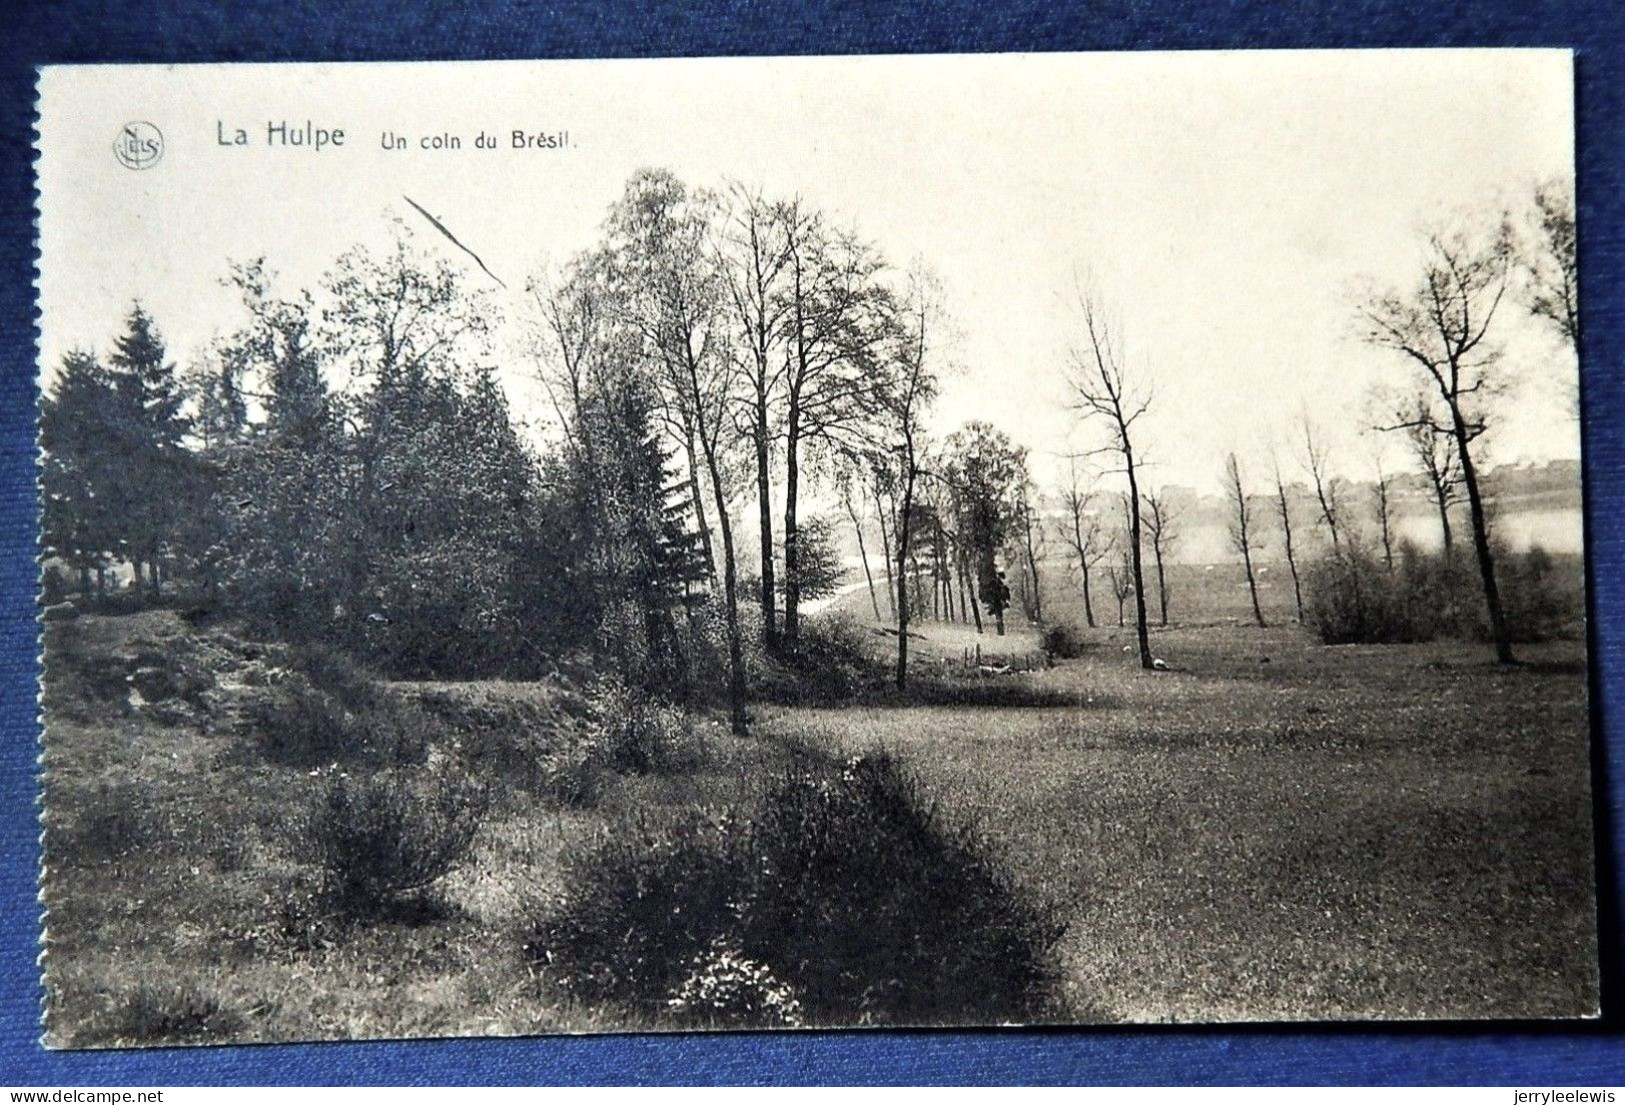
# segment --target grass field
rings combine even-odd
[[[277,657],[222,633],[197,635],[165,611],[52,625],[46,751],[49,1041],[63,1046],[610,1030],[627,1025],[625,1014],[568,1001],[520,951],[535,912],[558,894],[561,857],[637,818],[749,802],[789,741],[841,751],[883,746],[902,755],[949,818],[974,821],[1019,881],[1058,906],[1069,925],[1061,945],[1066,1021],[1138,1021],[1577,1016],[1595,1009],[1597,993],[1584,653],[1578,642],[1527,648],[1523,666],[1498,669],[1482,647],[1460,644],[1320,647],[1291,625],[1262,630],[1226,622],[1156,632],[1153,647],[1175,670],[1144,674],[1117,628],[1094,630],[1084,656],[1032,674],[953,681],[948,695],[886,696],[846,708],[758,707],[755,736],[741,741],[703,722],[692,757],[661,772],[604,774],[588,801],[560,802],[491,761],[495,795],[468,860],[438,886],[433,909],[364,926],[302,928],[297,907],[316,870],[302,833],[323,772],[268,761],[244,727],[242,706],[255,673]],[[191,650],[219,676],[188,708],[163,714],[119,696],[99,673],[149,651]],[[562,740],[555,686],[493,683],[406,687],[466,704],[466,717],[523,717],[538,755]],[[923,622],[914,649],[921,678],[957,662],[973,633]],[[1026,630],[1011,635],[1011,651],[1035,644]],[[484,739],[454,725],[447,740]],[[892,640],[872,633],[878,655]]]
[[[1073,1006],[1088,1019],[1158,1021],[1451,1017],[1570,1016],[1595,1008],[1596,993],[1584,666],[1576,645],[1544,646],[1518,669],[1498,669],[1476,648],[1457,645],[1320,647],[1296,630],[1236,628],[1159,631],[1153,651],[1174,658],[1175,671],[1143,674],[1124,650],[1132,634],[1111,630],[1084,658],[1018,679],[1043,703],[1067,699],[1073,706],[786,711],[772,724],[849,748],[880,744],[905,755],[949,806],[973,814],[1028,884],[1064,904],[1073,925],[1063,945]],[[940,651],[956,658],[961,647],[957,631]],[[928,665],[933,633],[915,646]]]

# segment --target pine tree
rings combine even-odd
[[[73,351],[64,358],[61,372],[42,402],[40,420],[42,512],[43,541],[48,554],[59,557],[78,573],[80,595],[90,594],[90,571],[102,568],[118,550],[117,521],[111,514],[113,487],[118,474],[106,446],[118,399],[107,373],[91,352]]]
[[[183,443],[190,425],[183,413],[184,395],[153,318],[137,303],[126,318],[126,332],[117,339],[109,364],[114,390],[118,396],[109,443],[124,472],[115,496],[126,554],[135,566],[138,578],[143,564],[149,566],[151,591],[156,595],[161,589],[160,562],[191,496],[193,471]]]

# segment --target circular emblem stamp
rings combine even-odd
[[[135,121],[124,124],[114,142],[114,153],[120,163],[130,170],[141,170],[149,168],[158,162],[162,156],[164,147],[163,135],[155,125],[144,121]]]

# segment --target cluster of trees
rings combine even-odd
[[[906,679],[908,566],[918,559],[919,493],[928,451],[922,420],[936,389],[943,312],[935,281],[919,267],[900,275],[869,242],[796,198],[772,199],[737,185],[719,194],[691,187],[666,171],[636,173],[605,221],[603,240],[530,289],[540,318],[542,371],[566,444],[553,460],[560,481],[578,489],[577,533],[596,563],[631,557],[628,576],[591,589],[601,604],[633,603],[651,649],[671,610],[626,580],[658,576],[654,543],[630,541],[680,495],[694,519],[701,577],[709,602],[721,608],[733,725],[743,729],[746,684],[741,557],[732,508],[748,489],[755,489],[759,574],[753,589],[768,650],[796,648],[804,600],[832,588],[832,540],[820,523],[808,524],[802,497],[809,474],[843,488],[849,508],[861,519],[871,501],[892,521],[886,530],[888,593],[899,623],[898,680]],[[628,474],[667,450],[675,462],[679,487],[635,486]],[[783,519],[775,518],[774,487],[782,488]]]
[[[1508,305],[1517,304],[1545,325],[1573,355],[1578,351],[1576,235],[1568,189],[1552,183],[1538,190],[1522,232],[1510,212],[1481,225],[1436,232],[1425,237],[1421,270],[1413,284],[1368,296],[1357,308],[1361,335],[1370,345],[1394,353],[1412,369],[1413,386],[1383,394],[1375,431],[1399,437],[1436,506],[1442,533],[1437,566],[1419,565],[1419,550],[1402,548],[1394,527],[1393,475],[1376,459],[1371,508],[1375,545],[1355,517],[1346,482],[1335,477],[1325,434],[1306,413],[1299,426],[1301,479],[1289,481],[1272,449],[1268,489],[1255,488],[1235,452],[1223,459],[1221,484],[1229,504],[1229,541],[1244,571],[1253,620],[1266,624],[1258,589],[1257,555],[1267,542],[1279,541],[1299,622],[1324,594],[1306,599],[1305,580],[1312,574],[1322,590],[1338,589],[1331,601],[1356,613],[1381,604],[1361,588],[1383,589],[1391,605],[1452,606],[1458,602],[1457,537],[1451,515],[1465,503],[1474,565],[1490,636],[1501,661],[1512,661],[1515,636],[1498,584],[1497,553],[1476,445],[1494,424],[1494,400],[1508,390],[1501,333]],[[1079,294],[1080,339],[1071,355],[1070,378],[1076,409],[1103,432],[1092,455],[1110,458],[1093,480],[1080,482],[1076,467],[1061,493],[1055,527],[1080,581],[1086,621],[1095,626],[1094,592],[1103,571],[1123,626],[1127,601],[1133,599],[1141,663],[1151,667],[1148,603],[1155,596],[1161,625],[1169,622],[1165,559],[1178,538],[1178,511],[1165,490],[1147,486],[1139,425],[1153,404],[1146,377],[1126,363],[1115,327],[1095,294]],[[1312,562],[1304,563],[1305,522],[1320,539]],[[1521,562],[1511,567],[1518,578],[1540,574]],[[1103,477],[1114,477],[1120,490],[1101,492]],[[1391,580],[1419,581],[1409,594]],[[1446,623],[1455,617],[1449,610],[1434,610]],[[1372,565],[1389,579],[1371,581]]]
[[[526,674],[571,650],[589,647],[663,693],[685,696],[723,688],[736,729],[746,725],[747,658],[759,640],[771,654],[796,651],[806,601],[833,593],[844,574],[831,521],[806,507],[818,492],[838,499],[854,532],[874,614],[895,620],[897,683],[907,681],[910,618],[932,616],[1003,630],[1011,605],[1042,622],[1041,567],[1054,540],[1078,572],[1089,625],[1103,574],[1122,625],[1131,599],[1142,665],[1150,667],[1150,602],[1164,625],[1170,613],[1164,563],[1178,540],[1178,513],[1165,491],[1146,485],[1141,426],[1153,400],[1096,297],[1080,294],[1069,382],[1081,417],[1101,430],[1097,477],[1071,483],[1046,507],[1023,450],[995,427],[975,421],[939,439],[926,432],[950,333],[938,284],[920,264],[900,271],[870,242],[797,197],[773,198],[738,185],[711,192],[652,169],[633,175],[592,247],[529,286],[535,355],[557,419],[557,438],[539,446],[519,433],[498,382],[492,305],[461,268],[428,258],[402,223],[391,250],[346,252],[315,287],[288,294],[259,260],[230,269],[246,320],[184,372],[175,368],[155,320],[137,304],[104,357],[85,349],[67,354],[42,405],[44,541],[82,597],[108,596],[110,569],[128,565],[127,594],[174,595],[239,611],[281,634],[332,641],[403,675]],[[1572,210],[1555,187],[1538,196],[1535,243],[1518,242],[1505,220],[1491,235],[1434,234],[1417,285],[1370,297],[1359,309],[1366,339],[1413,366],[1418,386],[1394,401],[1383,428],[1403,437],[1437,501],[1446,559],[1454,550],[1451,507],[1463,502],[1497,654],[1512,658],[1474,444],[1488,430],[1500,359],[1492,325],[1513,297],[1573,346],[1578,340]],[[1234,542],[1262,625],[1252,561],[1273,514],[1303,618],[1299,522],[1279,465],[1263,505],[1233,455],[1224,464]],[[1304,421],[1302,460],[1332,557],[1357,545],[1317,429]],[[1379,471],[1376,510],[1385,564],[1394,565],[1388,475]],[[741,513],[753,500],[757,549],[740,549]]]
[[[1511,624],[1499,581],[1489,499],[1481,475],[1480,441],[1494,426],[1495,400],[1506,393],[1509,384],[1502,333],[1508,306],[1517,305],[1549,327],[1574,358],[1578,356],[1577,264],[1574,214],[1567,190],[1553,183],[1537,190],[1524,234],[1509,212],[1487,223],[1431,232],[1424,241],[1419,275],[1412,284],[1368,295],[1357,307],[1361,338],[1409,367],[1413,386],[1382,394],[1383,415],[1374,430],[1399,437],[1431,494],[1441,527],[1438,571],[1418,570],[1413,549],[1405,578],[1428,581],[1428,604],[1452,603],[1456,538],[1451,509],[1466,503],[1472,554],[1490,636],[1500,662],[1513,662],[1516,627]],[[1391,474],[1376,461],[1372,510],[1379,552],[1368,548],[1358,528],[1349,523],[1322,436],[1305,416],[1302,456],[1321,528],[1329,540],[1329,566],[1317,573],[1322,585],[1340,593],[1319,598],[1379,626],[1383,619],[1364,614],[1382,603],[1366,589],[1393,591],[1386,580],[1373,580],[1372,565],[1391,578],[1399,561],[1393,523]],[[1265,622],[1257,602],[1252,556],[1257,547],[1254,513],[1235,455],[1227,457],[1225,483],[1232,505],[1231,539],[1244,565],[1258,624]],[[1301,622],[1304,606],[1289,498],[1277,463],[1274,501]],[[1397,606],[1420,600],[1420,583],[1394,599]]]
[[[128,562],[155,598],[174,590],[194,602],[237,609],[274,631],[349,647],[402,674],[492,672],[525,662],[512,650],[544,646],[553,634],[538,608],[551,590],[548,568],[564,554],[558,532],[544,525],[547,497],[536,462],[516,432],[487,356],[488,314],[451,265],[425,262],[404,237],[387,257],[356,250],[340,258],[314,295],[281,296],[260,262],[236,266],[229,277],[241,295],[247,320],[185,374],[175,369],[152,317],[136,305],[105,366],[89,350],[69,353],[42,409],[44,528],[47,549],[78,574],[81,595],[102,594],[109,568]]]

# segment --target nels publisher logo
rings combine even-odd
[[[114,153],[120,163],[130,170],[141,170],[149,168],[158,162],[162,156],[164,145],[162,133],[153,124],[142,121],[128,122],[122,127],[114,143]]]

